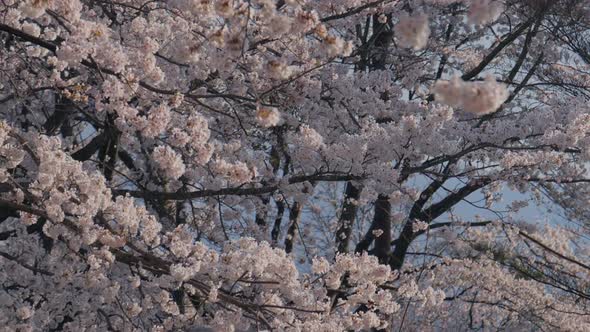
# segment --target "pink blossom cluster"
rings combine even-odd
[[[488,77],[482,82],[466,82],[457,76],[448,81],[437,81],[433,89],[436,100],[451,107],[461,109],[476,115],[483,115],[497,111],[500,106],[505,102],[509,95],[505,86],[501,83],[497,83],[493,77]]]
[[[584,36],[590,33],[588,4],[563,1],[431,0],[423,1],[325,0],[118,0],[2,0],[0,8],[0,331],[338,331],[589,330],[590,263],[588,237],[590,187],[589,62]]]

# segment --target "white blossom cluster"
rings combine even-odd
[[[428,16],[425,14],[418,14],[411,16],[403,16],[399,18],[399,22],[395,25],[394,30],[396,36],[399,44],[401,47],[412,48],[415,50],[420,50],[426,46],[431,31],[428,25]]]
[[[590,331],[588,221],[590,141],[590,117],[586,102],[590,84],[583,43],[571,33],[590,34],[588,8],[585,2],[469,0],[384,1],[364,0],[170,0],[6,0],[0,1],[0,240],[0,331],[364,331],[384,329],[405,331],[522,330]],[[546,202],[560,217],[543,220],[525,213]],[[508,190],[523,196],[506,202]]]
[[[151,156],[155,164],[169,179],[177,180],[179,178],[184,174],[185,170],[185,166],[182,160],[182,157],[176,153],[173,149],[167,146],[157,146],[154,150]]]
[[[448,81],[437,81],[434,86],[433,90],[436,100],[457,109],[462,109],[470,113],[477,115],[483,115],[497,111],[500,106],[505,102],[509,95],[509,93],[504,84],[496,82],[493,77],[489,76],[482,82],[463,81],[460,77],[455,77]]]
[[[473,24],[479,25],[483,25],[488,24],[496,20],[502,14],[503,10],[503,5],[501,1],[495,0],[471,0],[469,4],[469,11],[467,17],[469,22]]]

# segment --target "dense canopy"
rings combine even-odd
[[[590,0],[0,0],[0,331],[590,331],[590,107]]]

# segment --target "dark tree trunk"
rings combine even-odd
[[[336,233],[337,252],[341,253],[345,253],[349,252],[350,240],[353,226],[356,218],[357,208],[356,201],[359,199],[361,190],[350,182],[347,182],[344,197],[342,211],[339,220],[339,227]]]
[[[285,239],[285,251],[288,253],[292,253],[293,247],[295,240],[296,232],[299,226],[298,225],[300,219],[302,206],[299,202],[294,202],[292,207],[290,210],[289,218],[290,222],[286,238]]]
[[[388,262],[391,251],[391,222],[390,218],[391,208],[391,204],[388,197],[380,194],[375,203],[375,208],[373,226],[373,231],[382,231],[383,233],[375,237],[375,242],[373,251],[375,256],[377,256],[379,260],[382,264],[386,264]]]

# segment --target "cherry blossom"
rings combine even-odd
[[[589,331],[590,247],[588,243],[590,132],[590,60],[587,43],[589,11],[587,2],[470,0],[381,1],[367,0],[184,0],[162,1],[138,0],[2,0],[0,10],[0,331],[500,331]]]
[[[425,47],[430,33],[430,29],[428,26],[428,17],[424,14],[420,14],[413,16],[404,16],[400,17],[399,21],[395,26],[395,32],[400,46],[411,48],[418,50]]]

